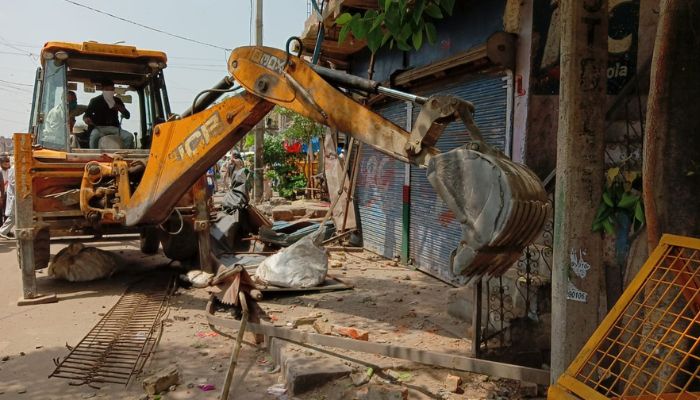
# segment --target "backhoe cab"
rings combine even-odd
[[[109,234],[140,233],[142,252],[157,253],[161,241],[165,254],[172,258],[182,260],[196,257],[198,240],[194,227],[195,216],[209,212],[204,182],[193,182],[173,203],[177,211],[171,220],[163,219],[163,230],[153,225],[127,226],[123,222],[89,210],[110,207],[118,184],[135,190],[148,161],[153,133],[156,125],[165,121],[171,113],[163,72],[167,65],[167,58],[164,52],[138,49],[134,47],[90,42],[79,43],[47,42],[41,51],[41,65],[37,71],[28,133],[14,134],[17,201],[16,235],[18,240],[18,254],[23,272],[23,290],[25,300],[38,297],[34,270],[46,267],[49,261],[49,238],[65,236],[86,236],[97,238]],[[124,140],[118,135],[104,136],[94,148],[90,148],[90,128],[83,119],[87,106],[92,99],[102,95],[101,83],[113,81],[115,95],[130,113],[130,119],[121,119],[119,128],[133,137],[134,148],[124,148]],[[84,172],[95,163],[108,163],[114,160],[122,161],[125,169],[118,179],[106,178],[101,182],[91,181],[100,187],[99,192],[90,194],[86,213],[81,208],[81,201],[87,194],[82,192]],[[172,236],[164,231],[178,232]]]

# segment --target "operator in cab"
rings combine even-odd
[[[131,149],[134,145],[134,138],[130,132],[121,129],[119,115],[129,120],[130,114],[121,99],[114,96],[114,83],[108,79],[101,82],[102,94],[90,100],[84,115],[83,120],[91,129],[89,144],[90,148],[95,149],[99,147],[99,141],[103,136],[114,135],[119,135],[122,144],[122,148]]]

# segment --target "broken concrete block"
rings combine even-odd
[[[144,391],[150,395],[154,395],[167,390],[173,385],[178,385],[180,378],[179,371],[177,366],[169,366],[144,379],[142,384],[143,384]]]
[[[327,213],[328,209],[327,207],[320,207],[310,206],[308,207],[307,207],[305,216],[308,218],[321,218],[325,217],[326,213]]]
[[[520,382],[520,386],[518,392],[521,398],[533,398],[537,397],[538,393],[538,385],[534,383],[528,382]]]
[[[295,216],[294,215],[290,209],[285,207],[281,207],[279,208],[273,208],[272,211],[272,217],[274,221],[291,221],[295,220]]]
[[[291,201],[288,200],[282,197],[273,197],[270,199],[270,203],[272,206],[285,205],[291,204]]]
[[[320,320],[316,319],[313,323],[313,327],[316,331],[317,333],[325,335],[331,335],[332,333],[332,325],[324,322]]]
[[[374,374],[374,369],[370,367],[365,371],[363,371],[351,374],[350,376],[354,386],[361,386],[369,382]]]
[[[370,384],[368,387],[367,393],[364,400],[408,400],[408,389],[402,387],[390,386],[374,384]]]
[[[290,210],[294,217],[302,217],[306,215],[306,208],[303,207],[293,206],[288,209]]]
[[[329,264],[329,267],[332,268],[341,268],[343,265],[344,264],[340,261],[331,260]]]
[[[292,321],[292,328],[296,328],[302,325],[311,325],[320,317],[316,316],[308,316],[304,317],[296,318],[296,319]]]
[[[365,330],[355,328],[339,326],[333,325],[332,331],[340,335],[352,338],[356,340],[368,341],[369,337],[369,332]]]
[[[460,393],[463,391],[462,390],[460,386],[462,382],[461,377],[454,375],[448,374],[447,379],[446,377],[445,384],[446,390],[452,393]]]

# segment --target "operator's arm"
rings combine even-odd
[[[89,126],[94,126],[94,123],[93,119],[95,115],[95,99],[91,99],[84,113],[83,117],[83,121]]]
[[[116,109],[120,112],[125,119],[129,119],[130,117],[130,113],[125,106],[122,100],[117,97],[115,97],[115,105]]]

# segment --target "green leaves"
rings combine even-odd
[[[352,19],[352,15],[348,13],[343,13],[335,21],[337,25],[345,25],[351,21]]]
[[[361,14],[341,13],[334,23],[341,27],[337,43],[342,44],[351,32],[356,39],[367,41],[367,46],[373,54],[388,43],[392,49],[394,45],[403,51],[419,50],[427,40],[433,46],[437,41],[437,30],[434,21],[442,19],[452,14],[456,0],[378,0],[379,10],[368,10]]]
[[[425,7],[425,12],[429,15],[434,18],[439,19],[443,18],[443,16],[440,7],[433,3],[430,4]]]
[[[606,183],[598,209],[592,225],[592,231],[597,232],[603,231],[607,234],[611,235],[616,234],[629,234],[629,232],[618,232],[619,228],[617,224],[618,218],[621,214],[627,215],[628,220],[632,221],[631,230],[636,231],[645,223],[644,210],[640,191],[634,188],[635,184],[641,181],[641,176],[638,171],[627,171],[622,173],[618,167],[608,169],[606,176]]]

